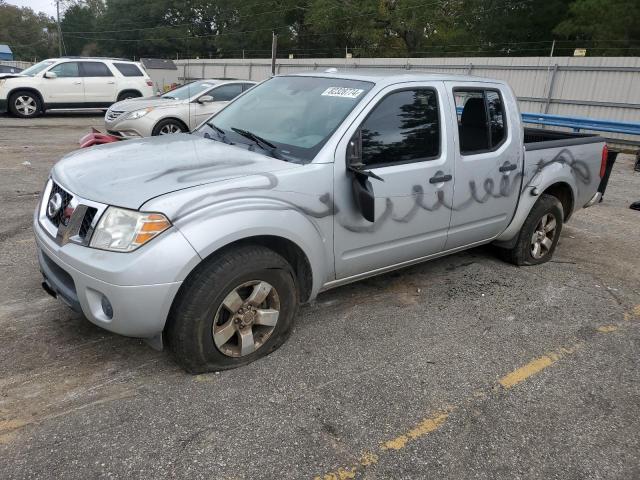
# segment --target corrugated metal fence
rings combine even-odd
[[[422,58],[294,59],[278,60],[276,73],[287,73],[299,71],[322,71],[328,68],[369,68],[380,69],[399,68],[422,71],[473,75],[500,79],[508,82],[515,91],[523,112],[544,113],[634,122],[640,122],[640,57],[474,57],[458,58]],[[270,74],[270,59],[240,59],[206,60],[176,60],[180,80],[226,77],[259,80],[267,79]],[[640,139],[628,136],[611,134],[611,137],[629,140],[623,143],[640,144]]]

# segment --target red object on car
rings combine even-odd
[[[81,148],[91,147],[90,146],[108,143],[111,143],[122,140],[122,138],[114,135],[106,134],[102,133],[96,129],[92,127],[91,132],[80,138],[79,142]]]

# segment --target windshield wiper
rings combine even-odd
[[[229,140],[226,136],[226,132],[224,130],[217,126],[212,122],[206,122],[206,124],[210,127],[215,130],[219,138],[220,138],[222,142],[228,144],[233,145],[234,143]]]
[[[233,131],[249,139],[254,141],[254,143],[264,150],[269,152],[271,156],[277,159],[283,160],[282,156],[277,152],[277,147],[273,144],[267,140],[249,131],[234,127],[230,127]]]

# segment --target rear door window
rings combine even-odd
[[[80,77],[79,71],[79,67],[77,62],[66,62],[57,65],[48,70],[54,73],[60,78],[73,77]]]
[[[502,144],[506,137],[507,127],[503,101],[499,91],[486,89],[467,89],[455,88],[454,95],[458,124],[460,152],[465,155],[482,153],[496,150]]]
[[[209,94],[214,97],[214,101],[230,101],[241,93],[242,93],[242,84],[229,84],[218,87],[209,92]]]
[[[116,68],[123,76],[127,77],[131,77],[144,76],[142,71],[138,67],[138,66],[134,64],[122,63],[112,63]]]
[[[80,64],[81,72],[83,77],[112,77],[113,75],[109,69],[104,63],[100,62],[81,62]]]

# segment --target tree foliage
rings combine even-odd
[[[14,58],[29,60],[51,56],[57,51],[57,41],[56,26],[53,19],[41,13],[35,13],[31,8],[25,7],[21,8],[7,4],[4,0],[0,0],[0,44],[9,44],[14,54]]]
[[[355,56],[403,57],[418,56],[493,56],[508,55],[525,56],[548,55],[554,39],[556,55],[571,55],[574,48],[588,48],[589,54],[608,55],[640,55],[640,3],[636,0],[258,0],[65,0],[66,9],[62,23],[65,51],[71,55],[102,55],[132,57],[196,57],[205,58],[238,57],[270,57],[272,31],[278,35],[278,51],[280,56],[292,54],[296,57],[327,57],[344,56],[346,51]],[[34,14],[30,9],[13,7],[0,0],[0,40],[9,43],[19,56],[29,58],[36,55],[42,57],[56,52],[57,40],[53,19]]]

